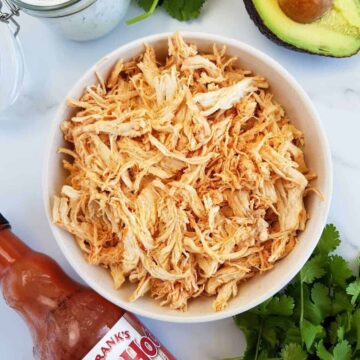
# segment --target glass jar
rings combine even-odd
[[[59,31],[68,38],[73,40],[82,41],[90,40],[98,38],[108,33],[116,27],[124,16],[129,6],[130,0],[7,0],[21,10],[30,15],[41,18],[49,24],[53,28]]]
[[[24,67],[24,61],[21,46],[17,36],[18,28],[16,25],[9,20],[5,20],[9,23],[3,24],[0,23],[0,112],[6,109],[13,104],[18,96],[23,83]],[[0,20],[4,21],[5,16],[1,12],[1,1],[0,3]]]
[[[40,17],[54,28],[58,30],[70,39],[81,41],[89,40],[101,37],[116,27],[124,16],[129,6],[130,0],[0,0],[0,114],[14,103],[19,94],[22,85],[24,72],[24,61],[20,42],[18,36],[20,27],[19,22],[15,20],[20,14],[22,10],[32,16]]]

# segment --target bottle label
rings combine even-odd
[[[154,336],[141,324],[137,318],[125,312],[125,315],[118,321],[83,359],[84,360],[167,360],[175,360]]]

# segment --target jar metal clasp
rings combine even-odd
[[[15,37],[19,33],[20,27],[19,23],[14,19],[15,16],[19,16],[20,14],[20,9],[9,0],[0,0],[0,22],[3,22],[8,24],[10,22],[14,25],[15,29],[14,30],[14,35]],[[9,12],[3,12],[2,9],[5,3],[9,10]]]

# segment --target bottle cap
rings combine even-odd
[[[0,229],[9,228],[11,227],[10,224],[6,218],[0,213]]]

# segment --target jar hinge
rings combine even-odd
[[[20,9],[9,0],[0,0],[0,22],[8,23],[10,22],[15,26],[14,35],[15,37],[19,33],[20,27],[18,23],[14,18],[15,16],[19,16],[20,12]],[[9,10],[9,12],[3,12],[2,10],[4,3],[6,4]]]

